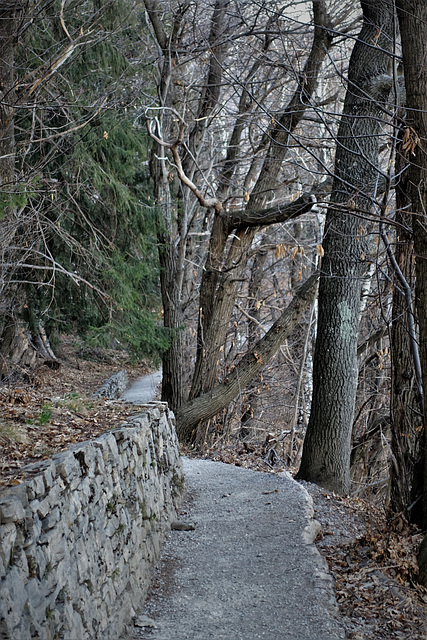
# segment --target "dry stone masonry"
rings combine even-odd
[[[129,424],[106,433],[94,440],[78,444],[42,463],[28,466],[25,482],[0,494],[0,638],[14,640],[81,640],[92,639],[115,640],[126,637],[126,629],[142,604],[148,588],[152,568],[158,558],[163,539],[176,515],[183,493],[184,480],[172,416],[164,403],[150,403],[141,414]]]
[[[122,395],[126,388],[128,384],[128,376],[126,370],[122,370],[117,372],[108,378],[95,392],[92,397],[96,398],[117,399]]]

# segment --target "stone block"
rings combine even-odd
[[[31,578],[25,586],[25,598],[27,602],[31,602],[33,609],[43,612],[40,622],[43,619],[46,608],[46,595],[39,580],[35,578]]]
[[[38,541],[38,544],[45,547],[44,551],[48,565],[53,568],[65,557],[66,551],[66,540],[61,530],[57,528],[55,528],[43,533],[42,533]]]
[[[68,483],[72,477],[73,479],[79,472],[79,464],[76,458],[68,451],[57,454],[52,458],[55,462],[57,476],[59,476]]]
[[[28,467],[29,480],[0,496],[0,568],[3,572],[4,608],[14,600],[17,588],[26,593],[26,603],[17,616],[5,610],[5,628],[11,630],[8,637],[18,629],[25,639],[33,632],[45,640],[51,639],[58,633],[63,640],[90,639],[95,636],[113,640],[121,636],[131,610],[139,607],[149,582],[149,573],[157,557],[170,516],[175,510],[172,478],[182,476],[176,437],[172,425],[172,418],[163,404],[148,405],[144,413],[131,424],[126,424],[90,442],[77,444],[49,461]],[[51,614],[46,618],[47,607]]]
[[[43,532],[53,528],[59,521],[61,517],[61,513],[59,507],[60,506],[55,506],[46,516],[46,517],[41,520],[41,527]]]
[[[9,567],[13,564],[13,556],[16,542],[17,532],[16,527],[14,523],[7,523],[1,527],[0,546],[0,557],[7,573]]]
[[[19,521],[25,519],[25,513],[24,508],[20,500],[13,496],[0,499],[0,523],[3,524]]]
[[[48,498],[46,498],[41,501],[37,499],[33,500],[29,505],[34,514],[37,513],[40,519],[42,519],[46,517],[50,510],[50,502]]]
[[[7,580],[0,584],[0,619],[5,618],[8,622],[8,627],[13,629],[14,627],[18,626],[22,617],[27,598],[25,588],[25,583],[18,571],[13,566],[7,575]]]

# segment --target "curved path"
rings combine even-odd
[[[135,622],[133,639],[162,640],[254,640],[260,638],[280,640],[342,640],[345,636],[343,628],[336,618],[332,584],[326,565],[312,541],[318,530],[312,516],[311,499],[305,489],[286,474],[261,473],[207,460],[184,459],[188,496],[181,520],[195,522],[196,528],[188,531],[172,530],[164,547],[161,560],[145,609]]]
[[[123,393],[122,398],[125,401],[137,404],[144,404],[155,399],[160,384],[162,379],[162,371],[160,370],[152,374],[142,377],[137,380]]]

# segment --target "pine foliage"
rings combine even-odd
[[[13,281],[25,283],[26,297],[49,332],[75,330],[92,342],[123,343],[137,356],[146,355],[156,359],[169,342],[160,325],[160,295],[158,281],[158,261],[155,234],[155,213],[150,195],[147,137],[144,128],[134,123],[139,83],[143,82],[144,66],[137,57],[141,27],[132,0],[101,3],[95,0],[70,2],[62,12],[60,0],[34,8],[27,18],[16,54],[16,73],[19,90],[18,100],[23,106],[15,115],[18,184],[13,204],[22,208],[20,228],[16,236],[22,248],[31,246],[26,263],[14,273]],[[51,75],[56,62],[71,49],[69,57]]]

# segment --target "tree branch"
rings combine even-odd
[[[249,209],[228,212],[225,214],[228,230],[269,225],[286,221],[312,211],[316,210],[317,200],[316,196],[312,193],[306,193],[293,202],[282,204],[278,203],[272,207],[257,211]]]
[[[180,115],[174,112],[180,121],[180,128],[178,138],[172,143],[165,142],[165,141],[153,132],[151,124],[153,120],[147,117],[146,120],[147,131],[151,138],[161,146],[170,150],[174,160],[179,179],[185,185],[191,190],[203,207],[209,208],[213,208],[218,212],[223,211],[223,204],[216,198],[206,198],[192,181],[185,173],[183,169],[181,159],[179,155],[178,148],[182,144],[185,127],[185,124]]]
[[[316,297],[319,274],[315,273],[306,281],[296,293],[292,301],[269,330],[240,361],[224,382],[215,386],[212,390],[185,403],[176,412],[178,437],[183,441],[191,441],[194,429],[199,422],[213,417],[229,404],[250,381],[256,377],[278,350],[280,346],[291,333]]]

